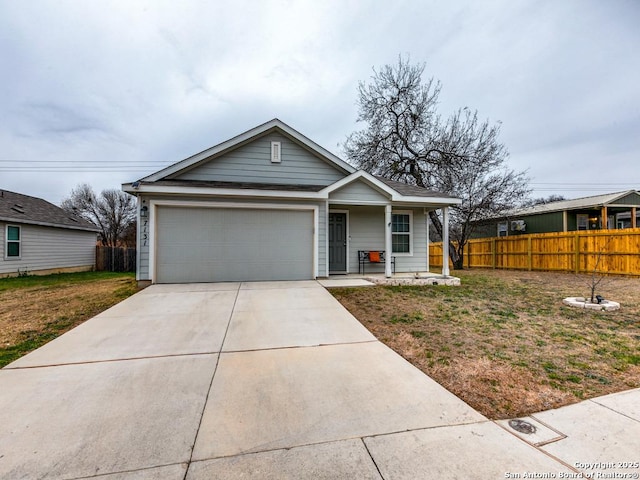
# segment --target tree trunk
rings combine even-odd
[[[456,258],[453,262],[453,266],[454,270],[463,270],[464,268],[464,252],[465,244],[458,244],[456,252]]]

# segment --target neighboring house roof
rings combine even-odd
[[[56,227],[98,232],[100,230],[96,226],[76,215],[71,214],[60,208],[42,199],[5,190],[0,190],[0,221],[11,223],[32,224],[36,225]]]
[[[612,203],[621,198],[634,193],[638,194],[637,190],[627,190],[627,191],[604,194],[568,200],[563,200],[517,210],[512,214],[521,216],[569,210],[573,210],[595,208],[599,208]]]
[[[256,138],[278,130],[286,134],[295,140],[302,146],[323,158],[331,162],[339,169],[347,173],[354,173],[356,169],[341,159],[303,135],[280,120],[276,118],[269,121],[208,149],[163,169],[140,180],[143,181],[156,181],[162,179],[171,178],[171,176],[195,167],[202,162],[208,161],[212,156],[216,156],[250,142]]]

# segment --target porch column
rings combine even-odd
[[[449,263],[449,256],[448,252],[449,248],[449,207],[443,207],[442,211],[443,211],[442,239],[443,251],[443,261],[442,272],[443,276],[450,276]]]
[[[606,205],[602,207],[601,212],[601,219],[602,217],[601,224],[601,229],[606,230],[608,229],[608,210]]]
[[[637,222],[636,218],[637,212],[636,207],[632,207],[631,210],[631,228],[636,228],[637,226]]]
[[[426,248],[427,252],[426,257],[426,272],[430,272],[430,221],[429,214],[425,208],[424,211],[425,216],[426,236]]]
[[[392,205],[386,205],[385,208],[385,278],[392,278],[391,260],[392,252]]]

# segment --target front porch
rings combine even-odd
[[[388,277],[384,273],[364,274],[351,274],[331,275],[327,278],[317,280],[320,284],[327,288],[348,287],[383,285],[440,285],[457,286],[461,285],[460,278],[451,276],[444,276],[440,273],[428,272],[401,272]]]

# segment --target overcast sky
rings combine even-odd
[[[502,122],[501,139],[510,151],[509,164],[512,169],[529,171],[535,196],[558,194],[571,198],[640,187],[640,0],[516,0],[416,1],[333,0],[291,1],[282,0],[138,1],[74,1],[0,0],[0,188],[59,202],[78,184],[86,181],[98,191],[135,180],[276,117],[344,159],[341,145],[349,133],[363,126],[357,123],[357,82],[369,80],[373,68],[396,62],[399,54],[410,56],[412,62],[426,62],[425,76],[442,81],[440,112],[445,117],[461,106],[479,110],[480,117]]]

